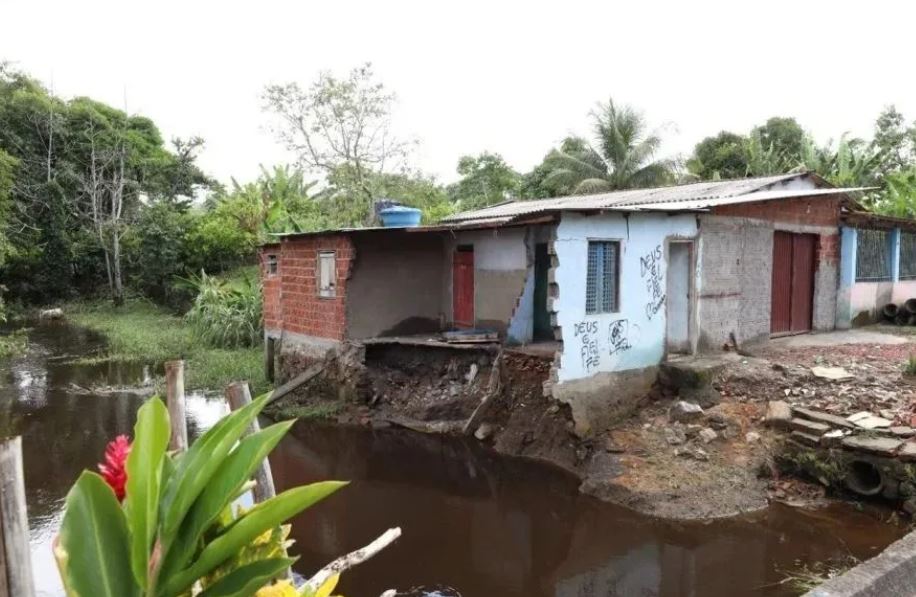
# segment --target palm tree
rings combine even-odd
[[[617,107],[611,99],[605,104],[601,104],[589,115],[593,118],[596,147],[591,146],[584,140],[576,138],[567,139],[561,148],[551,152],[544,161],[550,172],[544,180],[544,185],[560,194],[582,194],[634,188],[642,188],[672,183],[675,179],[674,164],[669,160],[654,160],[661,145],[661,137],[655,132],[648,133],[643,115],[629,106]]]

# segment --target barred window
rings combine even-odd
[[[912,232],[901,232],[900,255],[900,279],[916,279],[916,233]]]
[[[885,281],[891,279],[891,260],[890,255],[889,232],[884,230],[875,230],[859,229],[857,235],[856,281]]]
[[[267,274],[272,277],[278,273],[278,259],[277,255],[273,254],[269,254],[266,259],[267,267]]]
[[[587,280],[586,287],[586,314],[618,312],[619,262],[619,242],[613,241],[589,241],[588,246]]]

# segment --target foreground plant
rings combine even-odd
[[[110,444],[101,474],[84,470],[68,495],[60,534],[55,543],[55,554],[68,597],[183,597],[187,596],[216,597],[263,595],[328,596],[337,582],[337,573],[325,574],[318,585],[312,582],[299,591],[287,583],[270,584],[285,574],[294,561],[286,552],[289,528],[282,523],[341,488],[346,483],[327,481],[290,489],[247,510],[233,508],[233,502],[250,488],[252,474],[291,427],[292,421],[278,423],[243,438],[243,434],[267,402],[267,394],[220,420],[184,453],[167,453],[170,433],[168,410],[158,398],[151,398],[139,411],[132,445],[123,435]]]

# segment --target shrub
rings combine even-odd
[[[908,359],[908,360],[904,365],[904,374],[908,376],[916,376],[916,354],[911,354]]]
[[[199,339],[209,345],[221,348],[231,348],[256,345],[261,341],[262,329],[262,296],[260,284],[246,275],[229,283],[201,272],[200,276],[186,281],[197,290],[197,295],[186,319]]]

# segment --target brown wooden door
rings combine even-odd
[[[795,234],[777,231],[774,236],[772,279],[771,330],[772,334],[805,332],[812,330],[814,288],[815,258],[817,236],[808,234]]]
[[[453,319],[456,327],[474,327],[474,256],[473,249],[460,248],[454,252],[453,265]]]

